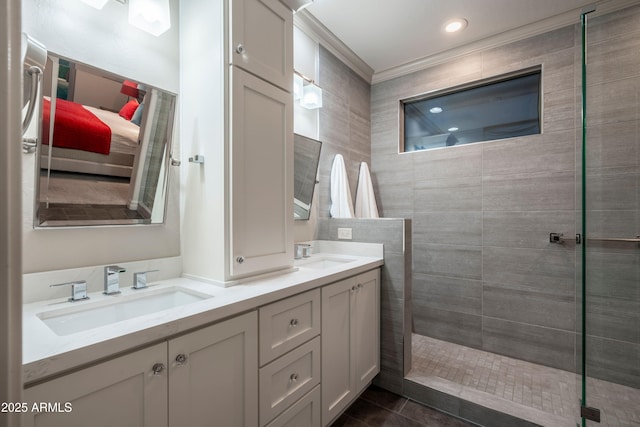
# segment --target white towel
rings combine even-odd
[[[356,193],[356,197],[355,214],[357,218],[379,218],[379,215],[376,201],[368,166],[366,162],[362,162],[360,166],[358,185]]]
[[[330,190],[331,204],[330,212],[332,218],[354,218],[353,207],[347,174],[343,157],[341,154],[337,154],[334,159],[331,172]]]

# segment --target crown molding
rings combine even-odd
[[[579,8],[508,31],[456,48],[444,51],[398,66],[375,72],[371,80],[371,84],[375,84],[444,63],[463,56],[504,45],[548,32],[580,22],[580,15],[585,8]],[[592,16],[600,16],[638,4],[638,0],[605,0],[594,3],[596,10]]]
[[[306,10],[302,10],[294,14],[294,25],[296,26],[311,38],[320,44],[344,63],[368,83],[371,83],[374,70],[315,17]]]
[[[457,58],[484,50],[504,45],[578,23],[580,19],[581,12],[589,7],[576,9],[477,41],[460,47],[444,51],[397,66],[375,72],[372,68],[308,11],[302,10],[294,15],[294,24],[314,40],[319,43],[349,67],[367,82],[374,84],[405,75],[450,61]],[[638,0],[602,0],[594,3],[596,10],[591,16],[600,16],[632,6],[638,5]]]

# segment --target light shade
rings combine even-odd
[[[137,99],[139,95],[139,92],[137,83],[127,80],[125,80],[122,85],[121,89],[121,93],[127,96],[132,97]]]
[[[300,103],[301,106],[308,109],[316,109],[322,107],[322,89],[314,84],[310,83],[303,87],[303,94]]]
[[[108,1],[109,0],[80,0],[87,4],[97,9],[102,9]]]
[[[299,11],[303,9],[309,5],[312,4],[313,0],[281,0],[283,3],[290,7],[293,12],[295,12]]]
[[[294,100],[298,100],[302,98],[304,85],[304,81],[302,77],[298,74],[294,74],[294,83],[293,90]]]
[[[171,27],[170,16],[170,11],[169,0],[129,0],[129,9],[128,20],[130,24],[157,37],[165,32]]]

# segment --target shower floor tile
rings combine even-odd
[[[579,419],[580,377],[573,373],[447,342],[414,334],[412,338],[412,368],[406,379],[515,416],[549,427],[575,427]],[[588,404],[601,409],[602,423],[593,425],[610,426],[640,426],[640,390],[635,389],[604,381],[588,378]]]

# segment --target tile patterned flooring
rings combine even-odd
[[[413,354],[412,369],[406,378],[424,385],[545,426],[554,427],[575,427],[579,420],[580,377],[573,373],[499,355],[415,334],[412,337]],[[602,423],[593,425],[617,427],[640,426],[640,390],[604,381],[589,378],[587,385],[589,405],[601,409]]]
[[[457,427],[470,427],[475,425],[430,408],[375,386],[370,386],[332,425],[332,427],[420,427],[428,426]]]

